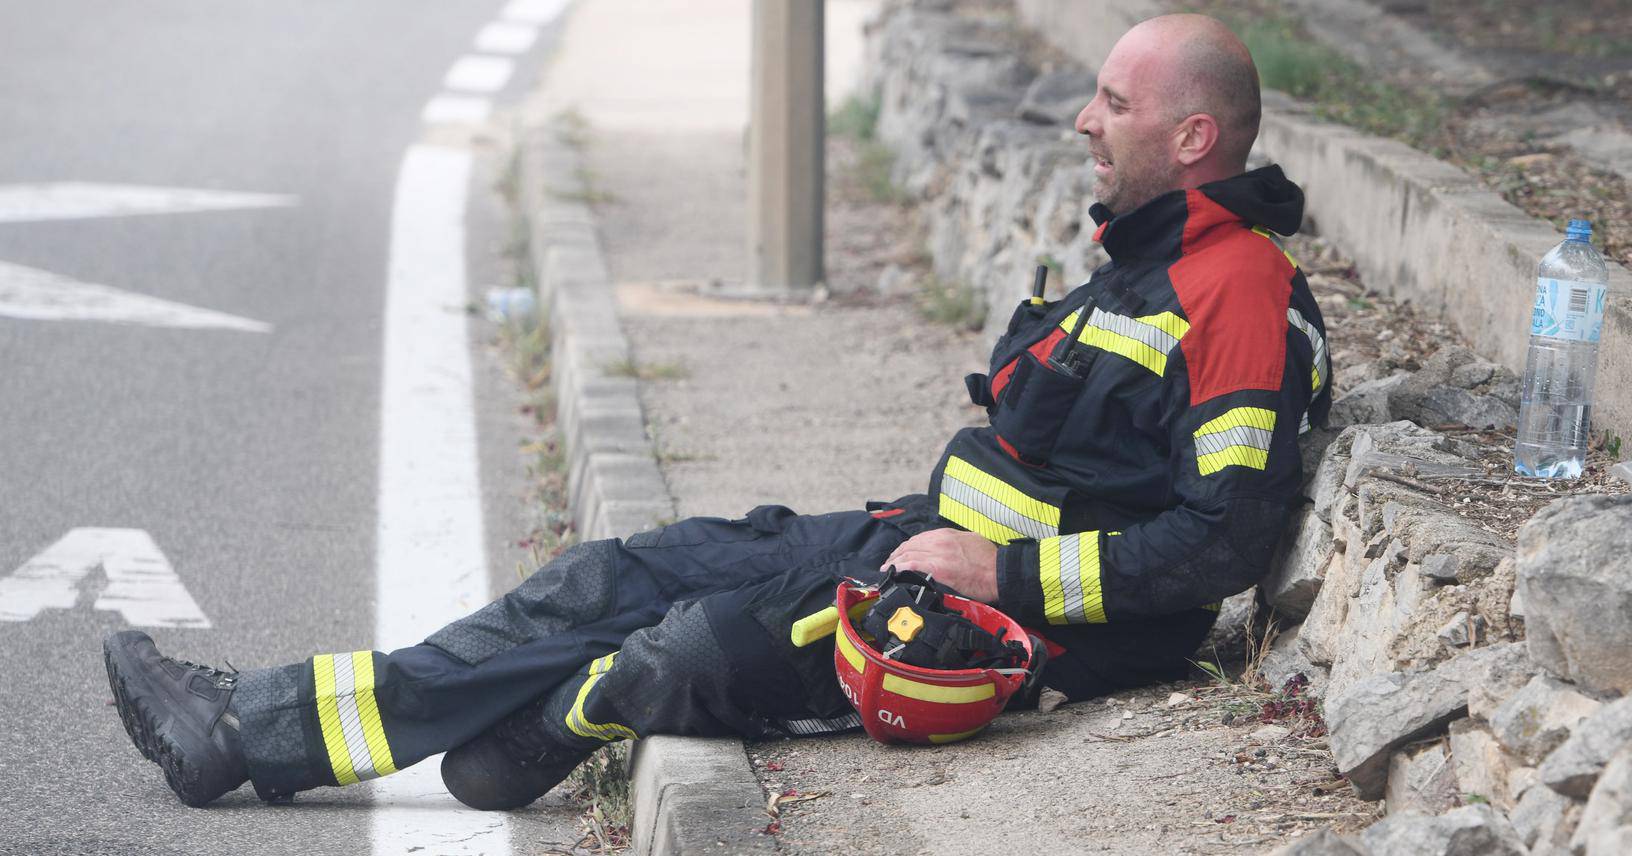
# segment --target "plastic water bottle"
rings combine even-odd
[[[1591,224],[1584,220],[1570,220],[1566,240],[1547,253],[1540,263],[1528,354],[1523,381],[1514,470],[1522,475],[1552,478],[1575,478],[1581,475],[1590,438],[1590,420],[1599,341],[1607,293],[1607,269],[1604,259],[1590,243]]]

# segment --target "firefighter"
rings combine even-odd
[[[249,780],[264,800],[378,777],[444,751],[443,779],[458,799],[485,810],[523,806],[553,787],[593,750],[611,741],[654,734],[763,736],[843,731],[859,724],[835,676],[832,640],[795,645],[795,624],[832,604],[838,580],[876,581],[886,565],[922,571],[969,599],[995,605],[1046,644],[1050,656],[1040,682],[1076,700],[1179,676],[1216,617],[1217,603],[1260,580],[1299,496],[1299,434],[1325,423],[1332,381],[1321,315],[1296,264],[1276,243],[1301,225],[1303,193],[1274,166],[1245,171],[1260,118],[1258,79],[1248,50],[1220,22],[1196,14],[1143,21],[1116,43],[1076,124],[1094,164],[1096,235],[1111,260],[1062,300],[1023,302],[992,350],[989,371],[966,379],[971,397],[991,418],[950,438],[924,493],[856,511],[804,517],[770,505],[737,520],[692,518],[656,530],[572,547],[495,602],[404,650],[324,654],[284,667],[230,673],[163,656],[141,632],[117,633],[103,645],[118,710],[134,743],[187,805],[203,805]]]

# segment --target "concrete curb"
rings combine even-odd
[[[520,191],[542,314],[551,324],[552,376],[557,402],[557,424],[565,445],[568,474],[568,503],[576,529],[585,540],[621,537],[676,519],[676,511],[647,434],[635,379],[608,375],[605,367],[631,359],[631,349],[619,323],[611,281],[588,207],[572,198],[584,190],[577,152],[560,142],[552,125],[528,127],[520,141]],[[631,752],[634,855],[775,851],[775,839],[758,833],[765,823],[762,791],[738,740],[656,737],[637,741]]]
[[[1368,284],[1441,315],[1479,351],[1520,373],[1524,367],[1537,264],[1544,253],[1563,238],[1553,225],[1524,213],[1459,169],[1405,145],[1314,118],[1308,106],[1267,90],[1259,149],[1305,188],[1308,212],[1321,233],[1351,256]],[[1167,10],[1151,0],[1017,0],[1023,22],[1091,69],[1101,66],[1116,38],[1139,20]],[[1601,344],[1594,426],[1632,434],[1632,386],[1613,382],[1632,375],[1632,272],[1611,261],[1609,298]]]

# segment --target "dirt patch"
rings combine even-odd
[[[1270,695],[1217,683],[1186,682],[1133,691],[1053,710],[1004,714],[978,739],[941,747],[884,746],[862,736],[749,744],[750,758],[770,794],[816,795],[815,799],[778,806],[780,816],[766,821],[786,853],[961,853],[955,841],[1006,840],[1016,852],[1203,853],[1259,853],[1325,824],[1350,832],[1376,819],[1376,806],[1357,799],[1332,766],[1325,740],[1288,726],[1289,717],[1263,714]]]

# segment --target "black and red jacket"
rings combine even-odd
[[[1269,233],[1294,234],[1302,221],[1303,193],[1275,166],[1189,190],[1172,192],[1114,218],[1099,204],[1091,210],[1110,261],[1061,301],[1022,303],[993,351],[989,374],[969,377],[970,395],[990,412],[989,426],[964,429],[950,442],[931,479],[930,494],[942,518],[998,542],[999,605],[1017,620],[1040,626],[1137,620],[1206,607],[1253,585],[1263,576],[1301,488],[1299,434],[1325,422],[1332,387],[1322,318],[1301,271]]]

